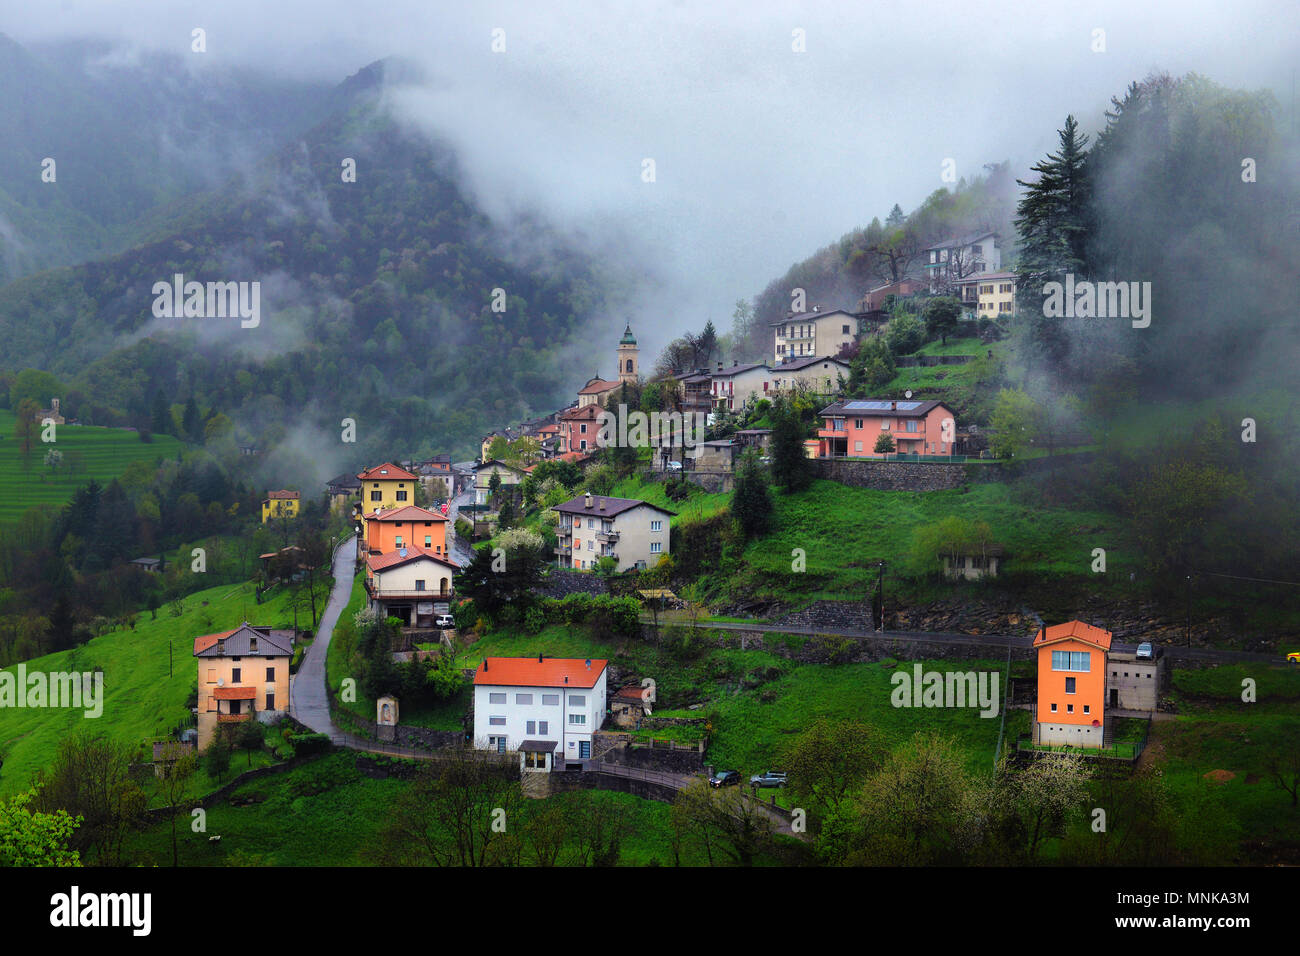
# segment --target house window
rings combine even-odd
[[[382,499],[382,492],[378,490],[373,490],[371,493],[371,502],[380,502]]]
[[[918,425],[917,420],[911,419],[906,422],[906,431],[910,433],[916,433],[918,430]]]
[[[265,709],[269,711],[275,710],[275,698],[273,692],[268,691],[266,694],[266,700]]]
[[[507,701],[507,694],[503,692],[491,692],[489,695],[489,702],[493,704],[505,704]]]
[[[489,725],[494,726],[506,726],[506,717],[502,716],[489,716]]]
[[[568,702],[571,707],[581,707],[586,705],[585,695],[570,695]]]
[[[276,680],[275,675],[275,667],[266,667],[266,682],[272,683]]]
[[[579,713],[571,713],[567,722],[571,725],[586,725],[586,715]]]
[[[585,435],[587,431],[587,427],[586,423],[580,423],[580,433]]]
[[[395,499],[398,501],[407,501],[407,492],[403,490],[398,490],[395,495]]]
[[[403,538],[399,535],[395,535],[395,544],[398,549],[403,548]]]
[[[1050,710],[1053,714],[1057,712],[1057,704],[1053,702],[1050,706]]]
[[[849,325],[846,324],[842,326],[842,334],[849,335]]]
[[[526,733],[530,735],[534,734],[536,731],[536,721],[530,720],[526,722]]]
[[[652,520],[650,523],[650,530],[653,532],[660,532],[662,529],[662,520]]]
[[[545,706],[558,706],[560,703],[560,694],[542,694],[542,704]]]
[[[526,694],[522,693],[516,693],[516,705],[526,705],[531,706],[533,701],[533,696],[530,692]]]
[[[238,684],[240,682],[242,673],[242,669],[237,667],[232,669],[232,683]]]
[[[1090,705],[1085,704],[1083,707],[1083,712],[1085,715],[1090,714]]]
[[[854,450],[856,454],[861,454],[863,451],[863,445],[861,441],[854,441]]]
[[[1087,652],[1053,651],[1051,667],[1054,671],[1090,672],[1091,655]]]
[[[890,419],[881,419],[881,431],[890,431],[892,423]]]
[[[589,540],[587,544],[587,550],[594,550],[594,541]]]
[[[1072,677],[1065,678],[1065,692],[1068,694],[1076,694],[1076,678]]]
[[[650,553],[657,554],[662,552],[662,542],[656,541],[650,543]]]
[[[1073,714],[1074,710],[1074,705],[1072,704],[1067,704],[1067,713]]]
[[[549,722],[547,721],[539,721],[539,733],[543,735],[548,734]]]
[[[217,683],[217,672],[215,668],[209,668],[207,674],[208,672],[207,681],[209,683]]]

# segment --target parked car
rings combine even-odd
[[[1143,642],[1138,645],[1135,656],[1138,659],[1152,659],[1154,656],[1153,645],[1149,642]]]
[[[735,770],[725,770],[715,773],[709,780],[710,786],[714,788],[720,788],[726,786],[732,786],[740,784],[741,780],[741,776],[739,772]]]
[[[1287,661],[1292,664],[1300,664],[1300,651],[1287,653]]]
[[[454,628],[454,620],[452,615],[448,614],[441,614],[436,617],[435,622],[435,626],[439,628],[449,629]]]
[[[749,779],[751,784],[761,788],[782,787],[786,785],[787,781],[787,773],[783,771],[768,770],[762,773],[753,776]]]
[[[676,460],[670,460],[666,462],[665,467],[667,471],[679,472],[683,470],[683,466],[681,462]]]

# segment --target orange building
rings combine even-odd
[[[1076,620],[1040,629],[1032,644],[1037,652],[1037,704],[1034,743],[1099,748],[1104,747],[1107,660],[1113,637],[1109,631]]]
[[[385,554],[406,547],[417,547],[433,553],[442,559],[446,553],[446,516],[414,505],[372,512],[363,515],[365,523],[365,550],[371,554]]]

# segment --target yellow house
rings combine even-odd
[[[361,485],[362,510],[367,513],[415,504],[415,487],[419,480],[416,475],[389,462],[370,468],[357,475]]]
[[[976,318],[988,318],[992,319],[1014,315],[1015,303],[1016,273],[1009,271],[999,271],[990,273],[978,273],[958,282],[961,302]]]
[[[197,659],[198,747],[201,752],[211,742],[219,726],[255,719],[259,711],[279,713],[289,710],[289,663],[293,652],[291,632],[274,630],[267,626],[253,626],[245,622],[235,630],[195,637],[193,654]]]
[[[299,491],[282,490],[268,491],[267,498],[261,502],[261,519],[264,524],[270,519],[283,516],[296,517],[299,511],[300,495]]]

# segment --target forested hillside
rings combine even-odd
[[[108,259],[34,275],[0,288],[0,328],[10,372],[29,366],[52,371],[65,383],[65,411],[86,423],[147,425],[153,405],[195,398],[203,408],[231,417],[240,436],[259,444],[268,455],[268,480],[315,480],[371,457],[454,448],[463,453],[486,428],[563,405],[573,383],[561,374],[561,352],[602,308],[601,280],[594,266],[539,223],[494,224],[461,189],[454,155],[401,127],[384,107],[386,65],[376,63],[339,89],[340,109],[237,181],[154,215],[155,240]],[[180,272],[189,281],[261,281],[261,321],[257,328],[242,328],[238,319],[154,319],[152,286]],[[275,452],[324,444],[323,435],[340,454],[275,458]],[[345,449],[337,445],[342,418],[357,420],[357,445]],[[505,312],[489,310],[493,288],[505,290]],[[343,160],[356,160],[356,182],[344,182]]]

